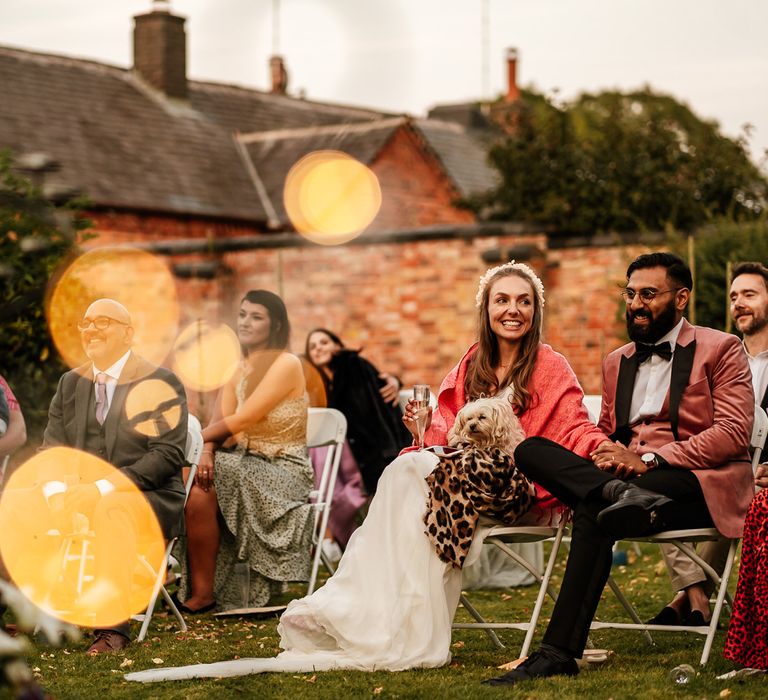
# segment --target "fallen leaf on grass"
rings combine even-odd
[[[124,668],[132,665],[135,662],[131,659],[128,658],[124,659],[120,665],[120,668]]]
[[[155,664],[159,665],[164,663],[164,660],[161,658],[153,658],[152,661]]]
[[[460,649],[464,647],[465,645],[463,641],[458,641],[452,644],[452,646],[453,648]]]
[[[506,594],[501,594],[501,599],[505,601],[511,600],[513,597],[512,595]]]
[[[729,688],[725,688],[719,693],[719,697],[724,698],[729,697],[732,693]]]
[[[382,687],[377,687],[373,689],[373,693],[374,695],[378,695],[381,694],[384,688]]]
[[[317,679],[317,675],[313,675],[309,678],[305,680],[310,683],[315,683]]]
[[[663,559],[655,565],[654,570],[654,575],[659,576],[663,575],[667,572],[667,568]]]

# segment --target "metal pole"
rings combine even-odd
[[[279,49],[279,20],[280,0],[273,0],[272,5],[272,56],[278,55]]]
[[[730,310],[730,298],[729,294],[732,281],[732,261],[728,260],[726,263],[725,288],[725,315],[726,319],[725,326],[725,332],[729,334],[732,330],[732,320]]]
[[[490,99],[489,58],[489,28],[490,24],[489,17],[489,0],[481,0],[481,100]]]
[[[694,289],[691,291],[689,309],[690,309],[689,318],[691,324],[696,325],[696,277],[695,254],[694,236],[690,233],[687,240],[688,248],[688,262],[694,284],[693,285]]]

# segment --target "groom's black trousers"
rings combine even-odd
[[[529,478],[547,490],[573,511],[572,537],[567,565],[556,604],[543,641],[565,651],[577,658],[582,656],[591,623],[610,572],[614,537],[602,530],[596,520],[597,514],[611,503],[601,497],[602,486],[616,477],[597,468],[592,462],[545,438],[534,437],[524,440],[515,451],[515,465]],[[654,470],[633,478],[632,483],[647,490],[667,496],[675,501],[663,508],[662,519],[657,530],[708,527],[714,526],[698,481],[690,470],[679,468],[667,468]]]

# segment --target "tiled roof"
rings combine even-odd
[[[47,183],[82,189],[97,206],[103,206],[260,221],[269,218],[243,162],[233,132],[298,125],[302,126],[381,118],[378,112],[317,103],[240,88],[190,82],[190,103],[170,100],[152,90],[131,71],[95,62],[0,47],[0,148],[8,147],[16,153],[43,152],[61,163],[61,171],[48,176]]]
[[[370,165],[397,128],[406,124],[408,120],[404,118],[389,118],[372,122],[293,129],[284,129],[243,135],[239,137],[263,183],[267,194],[274,208],[278,220],[282,225],[288,221],[283,204],[283,186],[289,170],[301,158],[316,150],[338,150],[350,155],[366,165]]]
[[[415,122],[416,126],[440,160],[461,195],[465,197],[485,192],[499,184],[496,173],[487,163],[487,146],[471,132],[457,124],[431,119],[423,119]]]
[[[461,196],[489,189],[496,181],[485,161],[485,146],[461,126],[431,119],[415,121],[361,108],[322,103],[230,85],[189,81],[189,101],[171,100],[147,85],[134,71],[97,62],[0,47],[0,148],[10,148],[15,154],[42,152],[59,162],[61,170],[46,177],[46,185],[82,190],[96,206],[285,224],[281,190],[288,170],[301,156],[318,149],[339,149],[365,163],[371,163],[395,130],[406,124],[416,129],[442,164]]]
[[[384,113],[366,109],[328,104],[236,86],[206,82],[189,82],[191,107],[198,111],[211,121],[231,132],[237,131],[246,133],[279,129],[286,129],[372,120],[384,118]]]

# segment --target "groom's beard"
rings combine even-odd
[[[675,304],[673,299],[668,305],[658,312],[655,317],[649,309],[645,307],[633,312],[627,308],[626,315],[627,328],[629,337],[632,341],[651,344],[655,343],[675,326],[677,322]],[[648,323],[646,327],[637,326],[634,321],[639,318],[648,318]]]

